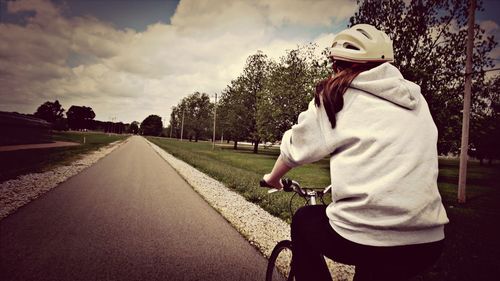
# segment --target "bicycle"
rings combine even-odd
[[[293,268],[291,267],[292,249],[292,242],[289,240],[282,240],[276,244],[270,256],[266,272],[266,281],[283,280],[283,276],[288,281],[293,281],[294,277]],[[286,192],[295,192],[295,194],[291,197],[289,206],[291,215],[293,216],[292,205],[292,201],[295,195],[297,195],[305,199],[307,205],[316,205],[318,197],[324,205],[323,196],[330,191],[331,185],[327,186],[324,190],[316,190],[308,188],[302,188],[299,183],[290,179],[282,179],[283,188],[282,190]],[[271,188],[268,192],[270,194],[280,191],[278,189],[272,188],[263,178],[260,182],[260,187],[271,187]],[[285,256],[283,261],[279,260],[280,255]]]

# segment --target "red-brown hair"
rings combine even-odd
[[[344,61],[334,61],[333,66],[334,74],[316,84],[315,101],[316,106],[319,107],[322,101],[330,122],[333,130],[336,125],[336,114],[342,109],[344,104],[343,95],[349,87],[351,83],[357,76],[361,72],[368,70],[381,64],[381,62],[369,63],[356,63]]]

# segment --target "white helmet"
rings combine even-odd
[[[367,24],[358,24],[339,33],[334,37],[332,46],[330,49],[330,55],[334,60],[338,60],[364,63],[369,62],[379,62],[392,61],[394,60],[393,47],[392,41],[385,32],[378,30],[374,26]]]

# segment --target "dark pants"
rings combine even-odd
[[[381,280],[406,280],[434,264],[441,254],[444,241],[422,244],[388,247],[381,247],[362,245],[347,240],[336,233],[329,224],[325,205],[304,206],[296,212],[292,220],[291,231],[293,250],[293,258],[292,265],[297,281],[315,281],[332,280],[323,256],[327,256],[335,261],[356,266],[354,281]]]

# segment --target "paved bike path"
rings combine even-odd
[[[100,161],[0,222],[0,280],[7,280],[232,280],[264,280],[266,260],[233,228],[215,211],[162,159],[152,149],[141,137],[132,137],[129,141]]]

